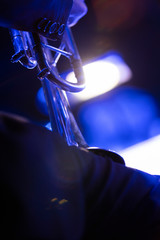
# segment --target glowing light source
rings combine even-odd
[[[143,142],[139,143],[120,152],[118,153],[124,158],[126,165],[126,166],[138,169],[154,175],[160,175],[160,147],[159,149],[160,141],[160,135],[158,135],[156,136]]]
[[[101,59],[88,64],[83,67],[86,81],[86,88],[81,92],[72,94],[73,97],[79,101],[84,101],[102,94],[112,89],[118,85],[123,83],[127,81],[131,78],[132,74],[130,69],[127,65],[119,55],[111,54],[113,55],[109,55],[101,57]],[[67,75],[66,80],[71,82],[75,82],[74,72],[72,72]]]

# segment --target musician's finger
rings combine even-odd
[[[68,19],[68,23],[70,27],[74,26],[87,12],[88,10],[87,6],[84,1],[85,0],[73,0],[73,5]]]
[[[4,27],[10,28],[14,28],[20,30],[32,32],[37,32],[47,37],[54,38],[61,38],[69,16],[72,5],[73,0],[22,0],[24,1],[15,0],[9,3],[8,5],[8,1],[2,0],[3,5],[1,5],[0,14],[0,25]]]

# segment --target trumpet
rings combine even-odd
[[[37,68],[38,71],[37,76],[41,82],[47,106],[51,125],[52,131],[60,134],[69,146],[75,146],[87,149],[96,154],[105,157],[111,157],[115,161],[124,164],[124,159],[114,152],[93,147],[89,147],[82,134],[80,130],[72,112],[67,98],[66,91],[73,92],[77,92],[82,91],[85,87],[85,80],[83,70],[82,63],[71,29],[66,25],[62,40],[58,48],[49,44],[48,39],[36,33],[32,33],[13,29],[10,29],[10,33],[15,52],[11,59],[12,62],[19,62],[25,67],[29,69]],[[68,59],[75,75],[77,82],[73,83],[67,81],[61,77],[58,71],[57,65],[61,55]],[[52,53],[56,53],[53,55]]]
[[[82,65],[81,59],[77,48],[70,28],[66,27],[62,40],[60,44],[59,48],[53,46],[48,44],[48,39],[36,33],[32,33],[13,29],[10,29],[10,33],[15,53],[11,59],[12,63],[19,62],[28,69],[32,69],[37,68],[38,72],[37,76],[39,80],[40,79],[44,93],[49,115],[52,131],[59,133],[67,143],[68,145],[72,145],[82,147],[86,147],[88,146],[82,135],[74,117],[71,111],[69,103],[65,91],[78,92],[84,89],[85,85],[84,75]],[[59,60],[61,55],[62,55],[68,59],[77,79],[77,83],[68,82],[60,76],[57,68],[57,64]],[[52,52],[56,53],[53,56]]]

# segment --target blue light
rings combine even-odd
[[[93,100],[82,105],[78,113],[80,125],[87,143],[91,146],[95,146],[116,151],[121,150],[139,142],[147,139],[151,137],[151,128],[154,122],[158,115],[158,110],[155,102],[151,95],[139,89],[130,88],[123,87],[113,90],[111,95],[104,98]],[[155,130],[156,135],[158,132],[158,127],[156,132]]]
[[[42,114],[47,115],[48,115],[48,111],[46,103],[44,94],[43,89],[44,88],[40,88],[37,93],[36,98],[36,106],[37,108]]]

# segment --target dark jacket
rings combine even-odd
[[[42,127],[30,123],[25,120],[1,113],[0,121],[1,175],[1,214],[2,228],[1,233],[4,239],[12,238],[10,239],[56,239],[60,240],[97,239],[151,239],[160,239],[160,182],[159,177],[150,175],[135,169],[128,168],[121,164],[115,162],[110,158],[99,157],[91,153],[84,149],[79,149],[76,147],[68,147],[62,138]]]

